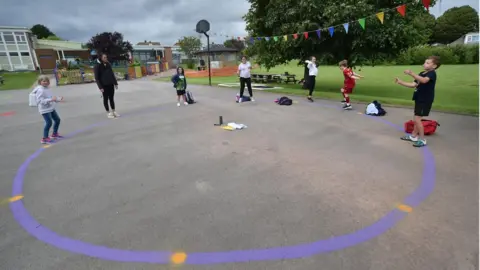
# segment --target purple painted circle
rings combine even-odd
[[[288,259],[300,258],[347,248],[361,243],[383,234],[407,215],[395,208],[376,222],[355,232],[318,241],[291,246],[277,247],[262,249],[239,250],[229,251],[197,253],[187,253],[186,264],[211,264]],[[43,226],[29,214],[22,200],[18,200],[9,204],[15,219],[26,231],[39,240],[66,251],[106,260],[125,262],[137,262],[157,264],[170,264],[170,258],[174,253],[170,251],[140,251],[124,250],[95,245],[60,235]],[[422,149],[424,160],[422,180],[418,188],[404,200],[404,204],[415,207],[428,197],[435,187],[435,163],[433,155],[427,146]],[[40,148],[26,160],[19,168],[13,182],[12,196],[23,194],[24,177],[29,164],[46,149]],[[107,121],[87,127],[71,134],[66,138],[72,137],[83,132],[106,124]],[[391,126],[403,132],[402,128],[381,118],[366,116]],[[130,114],[130,115],[152,111],[152,108],[144,111]],[[332,107],[330,104],[324,107]]]

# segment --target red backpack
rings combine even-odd
[[[430,135],[434,134],[438,126],[440,126],[440,125],[437,121],[433,120],[422,119],[422,123],[424,127],[424,134],[426,135]],[[414,121],[412,120],[408,120],[410,121],[405,122],[404,126],[406,134],[407,133],[411,134],[414,128]]]

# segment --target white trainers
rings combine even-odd
[[[180,107],[180,103],[177,103],[177,107]]]
[[[255,102],[255,100],[252,96],[251,98],[251,102]]]
[[[115,118],[115,114],[114,116],[113,112],[109,112],[107,115],[108,118]]]
[[[243,99],[244,98],[239,98],[238,103],[242,103]]]
[[[184,102],[184,104],[185,106],[190,105],[186,102]]]
[[[120,117],[120,116],[116,111],[112,111],[112,112],[115,118],[116,117]]]

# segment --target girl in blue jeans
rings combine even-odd
[[[37,106],[40,114],[42,115],[45,121],[45,125],[43,133],[43,137],[41,141],[42,144],[50,144],[53,140],[63,138],[63,136],[60,136],[58,132],[59,126],[61,121],[55,109],[56,103],[61,101],[64,98],[53,96],[49,88],[48,87],[50,83],[49,78],[43,75],[38,78],[38,86],[34,89],[33,93],[35,93]],[[53,132],[51,137],[49,137],[49,132],[52,125],[52,119],[53,121]]]

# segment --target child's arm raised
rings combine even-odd
[[[400,78],[395,78],[395,83],[401,85],[405,87],[411,88],[415,88],[417,87],[417,83],[413,82],[405,82],[399,79]]]
[[[430,81],[432,76],[429,75],[431,74],[427,74],[427,76],[423,77],[418,75],[414,73],[410,70],[407,70],[403,72],[408,75],[409,75],[414,78],[417,82],[421,84],[425,84],[429,82]]]

